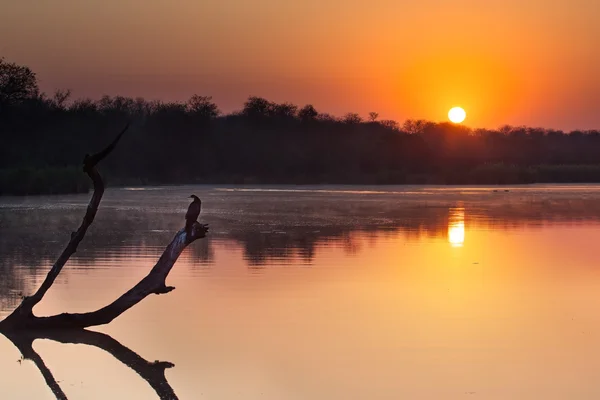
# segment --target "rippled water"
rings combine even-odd
[[[191,193],[197,194],[204,202],[200,221],[211,225],[210,236],[191,245],[178,261],[166,282],[178,289],[166,295],[149,297],[108,325],[93,329],[108,336],[35,340],[34,347],[68,399],[151,399],[174,392],[180,399],[599,399],[600,275],[597,250],[600,242],[600,186],[448,187],[414,186],[395,187],[319,186],[220,187],[180,186],[175,187],[108,189],[89,233],[35,312],[39,315],[87,311],[102,307],[132,286],[150,270],[183,221]],[[0,318],[13,310],[21,297],[35,290],[83,217],[89,195],[0,198]],[[21,353],[10,341],[0,335],[0,399],[56,399],[34,362],[20,359]]]

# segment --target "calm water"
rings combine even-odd
[[[150,363],[159,360],[175,364],[163,376],[180,399],[550,399],[600,399],[600,265],[600,186],[542,186],[499,188],[415,187],[189,187],[108,189],[93,227],[43,302],[36,307],[37,315],[94,310],[113,300],[145,275],[182,224],[190,193],[203,198],[202,222],[211,224],[210,236],[191,245],[176,264],[166,283],[178,288],[168,295],[150,297],[108,325],[94,328],[122,344],[109,352],[87,344],[65,344],[50,340],[36,340],[33,345],[69,399],[148,399],[159,398],[149,383],[118,359],[120,355],[133,353]],[[21,294],[32,294],[84,214],[89,195],[0,199],[0,317],[15,308]],[[0,399],[55,399],[33,361],[20,361],[20,352],[0,335]]]

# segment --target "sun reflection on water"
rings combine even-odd
[[[448,231],[448,240],[450,244],[454,247],[462,247],[464,243],[465,239],[464,208],[454,208],[450,210],[449,214]]]

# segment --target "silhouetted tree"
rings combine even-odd
[[[244,103],[244,107],[242,111],[242,115],[251,118],[264,118],[270,116],[272,113],[274,104],[263,98],[259,97],[252,96]]]
[[[287,103],[277,104],[271,103],[271,109],[270,111],[272,116],[282,118],[293,118],[296,116],[298,108],[295,104]]]
[[[387,128],[394,130],[399,130],[399,125],[397,121],[393,120],[382,120],[378,122],[380,123],[379,124]]]
[[[105,132],[129,121],[135,121],[130,137],[105,165],[109,184],[260,183],[437,183],[600,182],[600,132],[596,130],[565,132],[543,128],[503,126],[497,129],[471,129],[463,125],[410,119],[401,124],[370,115],[366,124],[356,112],[341,117],[319,112],[310,104],[299,109],[294,104],[273,102],[261,97],[249,97],[241,110],[222,116],[211,97],[195,95],[186,102],[165,102],[106,95],[98,100],[70,99],[67,91],[59,91],[52,97],[38,94],[35,80],[30,80],[30,90],[21,91],[21,101],[5,103],[0,116],[0,142],[10,145],[0,146],[0,193],[26,194],[77,191],[84,191],[89,186],[73,178],[80,160],[74,155],[85,153],[87,146],[102,143]],[[10,70],[27,71],[13,65]]]
[[[317,117],[318,120],[325,122],[335,122],[339,120],[334,116],[328,113],[319,113]]]
[[[369,119],[371,122],[375,122],[379,116],[380,115],[376,112],[370,112],[369,115]]]
[[[342,119],[344,123],[349,124],[358,124],[362,122],[362,118],[356,113],[346,113]]]
[[[420,134],[426,131],[432,124],[431,122],[423,120],[410,120],[410,119],[405,121],[402,127],[402,130],[410,134]]]
[[[21,66],[14,63],[9,63],[0,57],[0,105],[5,105],[16,104],[28,99],[34,98],[39,94],[39,90],[35,73],[29,68],[25,66]]]
[[[192,113],[197,116],[202,117],[206,119],[213,119],[219,116],[220,112],[217,105],[212,102],[212,96],[204,96],[194,95],[187,101],[187,109]]]
[[[62,90],[58,89],[60,90],[56,90],[50,102],[55,108],[60,109],[65,109],[66,104],[71,95],[71,91],[69,90]]]
[[[316,119],[318,115],[317,111],[313,106],[309,104],[310,105],[305,105],[298,113],[298,117],[303,121],[311,121]]]

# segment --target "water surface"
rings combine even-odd
[[[600,186],[475,187],[280,186],[232,187],[191,186],[107,189],[96,220],[79,248],[35,312],[39,315],[94,310],[115,299],[147,273],[180,227],[192,192],[203,200],[202,222],[210,224],[209,236],[186,249],[166,282],[178,288],[167,295],[149,297],[108,325],[97,328],[146,361],[161,360],[175,365],[165,371],[166,381],[180,399],[523,399],[599,399],[600,273],[597,262],[600,239]],[[0,197],[0,316],[6,316],[18,303],[20,296],[34,292],[82,218],[90,195]],[[152,386],[109,352],[88,344],[66,344],[42,338],[33,345],[69,399],[158,399]],[[0,336],[0,399],[55,399],[33,362],[20,360],[20,353],[10,341]]]

